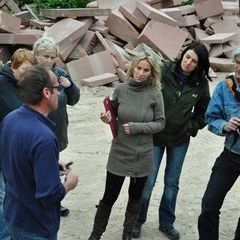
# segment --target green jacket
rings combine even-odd
[[[166,124],[164,130],[154,135],[154,146],[163,146],[172,147],[177,145],[183,141],[186,136],[191,136],[195,137],[199,129],[201,129],[206,125],[204,121],[204,117],[208,104],[210,100],[210,94],[209,90],[208,81],[206,78],[201,77],[193,84],[183,84],[183,83],[176,74],[176,64],[173,62],[165,62],[162,67],[162,77],[161,81],[162,85],[162,91],[164,102],[165,114],[166,120]]]

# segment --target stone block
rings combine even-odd
[[[195,6],[193,5],[185,5],[177,7],[181,10],[182,15],[184,15],[195,14],[196,12]]]
[[[195,0],[194,2],[196,10],[197,15],[199,19],[200,20],[205,19],[209,17],[219,15],[223,13],[224,11],[223,7],[222,2],[221,0]]]
[[[77,60],[67,63],[67,67],[70,75],[73,80],[79,83],[80,83],[81,79],[88,78],[105,73],[110,73],[114,74],[116,73],[116,69],[113,62],[111,54],[107,51],[102,52],[87,56],[85,56]]]
[[[104,73],[99,75],[87,78],[82,79],[81,78],[80,83],[82,86],[95,87],[105,85],[119,80],[117,75],[110,73]]]
[[[212,44],[216,44],[225,43],[231,40],[233,40],[236,35],[236,33],[217,33],[202,39],[202,43]]]
[[[88,30],[87,30],[84,36],[81,38],[80,43],[80,44],[87,53],[89,56],[92,52],[94,47],[97,43],[97,38],[95,32]]]
[[[66,18],[66,19],[61,20],[56,23],[47,30],[45,31],[44,35],[52,37],[58,43],[60,50],[61,56],[62,54],[64,61],[67,57],[84,35],[91,24],[92,24],[93,20],[89,18],[84,21],[78,21],[70,18]]]
[[[6,13],[0,10],[0,32],[15,33],[19,32],[20,31],[21,19],[19,18]]]
[[[201,42],[202,40],[203,39],[207,37],[209,37],[209,35],[203,30],[199,28],[194,28],[195,38],[197,42]]]
[[[213,29],[215,33],[236,33],[236,35],[233,39],[233,40],[237,46],[238,45],[240,44],[240,29],[237,24],[233,19],[224,19],[222,20],[217,22],[212,25],[212,29]]]
[[[144,43],[152,47],[157,51],[158,51],[166,57],[170,59],[174,59],[178,54],[181,49],[181,48],[188,36],[188,33],[176,27],[166,24],[152,20],[148,22],[148,23],[143,30],[138,39],[139,44],[140,43]]]
[[[209,58],[210,64],[210,65],[214,71],[223,72],[233,72],[234,70],[234,64],[232,60],[233,59],[221,58],[215,58],[211,57]]]
[[[139,1],[136,4],[138,9],[148,18],[152,20],[158,21],[164,23],[165,23],[172,26],[177,26],[177,24],[176,20],[172,18],[162,11],[160,10],[158,10],[143,2]]]
[[[113,10],[106,22],[106,26],[110,27],[109,28],[110,33],[111,33],[121,39],[126,42],[133,41],[131,42],[135,42],[139,35],[139,33],[127,19],[116,9],[114,10]]]
[[[122,82],[126,82],[127,80],[127,74],[123,69],[119,68],[117,68],[117,75],[120,81]]]
[[[127,19],[134,25],[140,29],[143,29],[145,25],[147,22],[147,18],[136,6],[136,2],[131,0],[123,4],[119,7],[119,10],[126,19]]]
[[[182,16],[182,17],[179,23],[178,24],[179,26],[186,27],[199,25],[200,23],[196,16],[197,15],[192,15],[194,14],[190,15]]]
[[[235,15],[239,14],[239,2],[229,2],[223,1],[222,3],[224,11],[226,12],[230,12],[231,14]]]
[[[176,21],[178,22],[180,21],[182,17],[182,13],[180,8],[178,7],[175,7],[171,8],[164,8],[160,10],[172,18]]]
[[[227,58],[231,58],[232,50],[233,52],[233,47],[228,44],[224,44],[222,45],[222,49],[224,56],[226,56]]]
[[[98,4],[98,8],[107,8],[116,9],[122,4],[126,2],[128,0],[97,0]]]
[[[29,26],[29,22],[31,18],[31,13],[30,15],[29,11],[22,11],[20,12],[12,15],[21,19],[21,25],[25,25],[23,26],[27,27]]]
[[[18,44],[31,45],[35,44],[33,43],[38,40],[42,36],[44,32],[40,30],[32,29],[24,29],[26,30],[21,30],[17,33],[0,33],[0,44],[9,44],[13,45]]]
[[[55,9],[45,9],[41,10],[41,15],[46,18],[54,19],[54,20],[58,18],[69,18],[86,17],[103,16],[107,16],[109,15],[111,10],[109,8],[105,9],[101,8],[102,9],[88,8],[67,8],[63,9],[57,8]]]
[[[81,44],[78,44],[69,55],[67,59],[67,62],[71,61],[76,60],[87,55],[87,53],[83,47],[82,48]]]
[[[165,0],[161,1],[151,1],[153,2],[149,1],[151,2],[147,1],[147,3],[148,3],[153,7],[157,9],[164,8],[168,8],[178,6],[182,5],[181,4],[182,0]]]
[[[222,55],[223,53],[223,51],[222,44],[213,44],[215,45],[211,45],[211,48],[209,54],[210,57],[218,57]]]

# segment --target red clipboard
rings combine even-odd
[[[110,111],[111,115],[111,120],[109,124],[110,124],[111,131],[114,139],[115,138],[117,137],[117,125],[116,116],[114,112],[112,104],[109,97],[108,96],[104,98],[103,102],[106,112],[109,111]]]

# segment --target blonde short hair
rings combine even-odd
[[[52,37],[44,36],[36,41],[33,46],[33,52],[35,56],[39,55],[41,51],[42,52],[46,52],[45,51],[57,53],[56,54],[57,57],[59,53],[59,48],[57,44],[53,38]]]
[[[161,86],[160,81],[161,77],[161,73],[159,64],[154,59],[154,58],[144,53],[142,53],[134,57],[129,68],[127,72],[127,77],[132,79],[134,70],[135,69],[139,62],[143,60],[147,60],[151,67],[151,72],[150,85],[153,86],[159,87]]]
[[[27,49],[22,48],[18,48],[14,53],[11,58],[11,68],[13,69],[17,69],[23,62],[28,61],[33,65],[37,64],[37,61],[32,51]]]

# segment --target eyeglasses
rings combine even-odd
[[[47,88],[55,89],[59,92],[61,92],[63,88],[62,85],[57,85],[59,86],[47,86]]]

